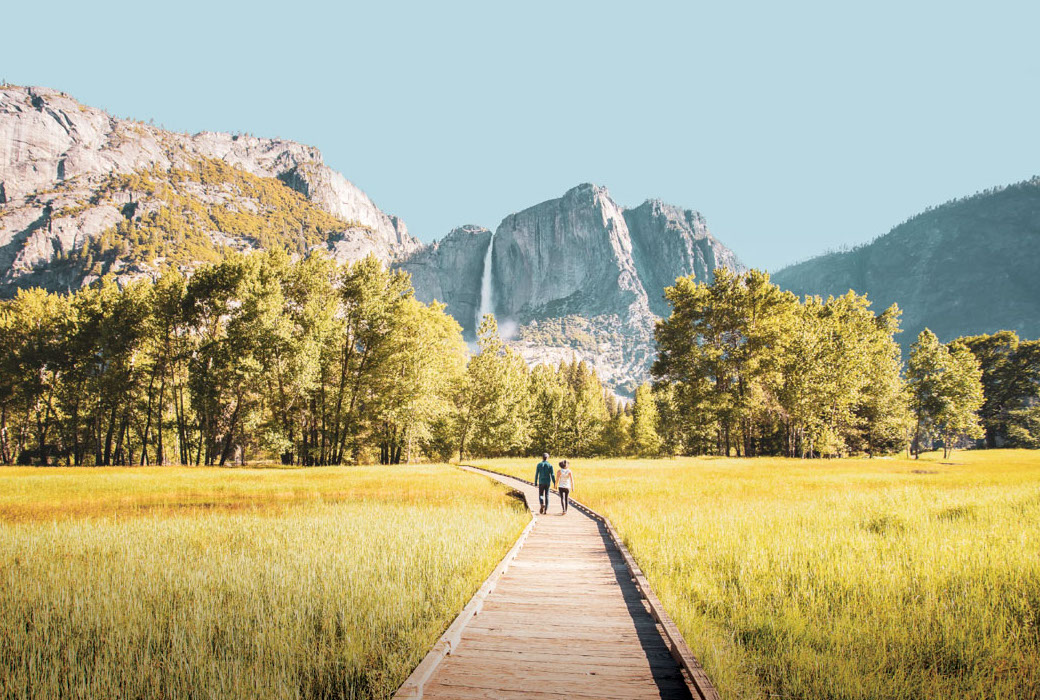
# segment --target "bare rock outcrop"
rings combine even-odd
[[[107,202],[97,202],[97,191],[111,175],[149,172],[157,177],[173,168],[185,168],[202,159],[216,159],[256,176],[279,179],[325,211],[344,221],[343,230],[329,237],[328,249],[340,259],[353,259],[371,253],[387,262],[420,247],[403,222],[382,212],[361,189],[324,164],[318,149],[286,140],[208,132],[191,135],[170,132],[145,123],[115,118],[100,110],[82,104],[59,91],[34,87],[0,87],[0,285],[7,294],[16,286],[39,284],[52,288],[77,285],[76,279],[60,280],[61,272],[47,268],[116,224],[127,215]],[[226,197],[226,193],[200,188],[196,195],[209,203]],[[225,242],[218,231],[212,232],[215,247]],[[249,210],[249,202],[238,202],[236,206]]]
[[[640,281],[633,258],[631,238],[621,208],[611,198],[605,188],[585,183],[559,197],[506,217],[496,231],[493,254],[494,308],[499,315],[522,322],[546,316],[617,314],[637,322],[649,313],[646,291]]]
[[[718,241],[708,230],[704,217],[699,213],[652,199],[635,208],[624,210],[624,217],[631,235],[634,262],[640,279],[647,291],[650,307],[655,315],[663,317],[671,313],[662,292],[679,277],[693,274],[697,280],[712,281],[715,268],[744,269],[734,253]]]
[[[480,296],[484,257],[491,239],[491,230],[478,226],[467,225],[454,229],[440,241],[431,244],[403,259],[397,266],[411,275],[417,298],[425,304],[435,300],[446,305],[446,311],[458,321],[467,337],[474,338],[477,324],[476,319],[481,300]]]
[[[412,273],[417,295],[422,300],[440,299],[470,335],[481,300],[483,262],[489,238],[492,242],[491,304],[507,342],[531,364],[575,359],[587,361],[607,383],[621,394],[628,394],[646,378],[654,355],[653,330],[656,319],[669,313],[662,291],[679,276],[692,274],[709,282],[716,267],[744,269],[734,254],[712,236],[700,214],[652,200],[630,211],[617,204],[603,187],[583,183],[563,195],[506,217],[493,234],[477,227],[458,228],[441,242],[413,253],[399,265]]]

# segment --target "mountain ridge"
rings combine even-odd
[[[879,310],[897,302],[903,312],[903,345],[907,347],[926,326],[944,340],[1005,329],[1014,330],[1024,337],[1040,337],[1040,279],[1035,271],[1040,265],[1040,177],[992,189],[929,208],[892,228],[889,232],[851,250],[824,254],[778,270],[771,277],[776,284],[797,294],[837,295],[853,289],[868,296]]]
[[[371,252],[386,262],[421,245],[400,219],[382,212],[362,190],[326,165],[319,149],[291,141],[204,131],[191,135],[172,132],[141,122],[119,119],[49,88],[4,86],[0,91],[0,262],[6,295],[19,285],[47,281],[46,267],[66,260],[87,243],[130,223],[147,225],[147,219],[180,212],[186,202],[202,206],[182,220],[201,245],[207,238],[212,248],[256,249],[251,229],[234,228],[244,222],[234,216],[295,213],[284,217],[281,241],[287,248],[311,250],[322,246],[338,259],[352,259]],[[63,275],[50,287],[67,288],[88,282],[99,273],[113,272],[126,278],[157,273],[164,263],[77,269],[65,262]],[[180,173],[211,171],[216,163],[233,168],[210,178],[180,177]],[[172,203],[167,194],[183,185]],[[179,260],[187,269],[200,260]],[[254,195],[265,189],[266,203]],[[112,188],[113,180],[120,178],[123,187]],[[111,189],[104,198],[98,198],[98,191]],[[171,239],[167,230],[154,235]],[[301,199],[295,202],[289,192],[295,192]]]
[[[286,140],[205,131],[188,135],[112,116],[47,87],[0,87],[0,296],[10,296],[18,287],[41,286],[56,291],[76,288],[108,273],[123,281],[174,267],[185,272],[230,252],[279,247],[302,256],[322,249],[342,263],[373,254],[386,264],[410,272],[418,299],[443,302],[472,340],[483,308],[492,306],[508,342],[530,362],[586,359],[619,393],[628,393],[649,375],[655,321],[669,313],[662,290],[685,274],[710,283],[715,268],[745,269],[735,253],[715,238],[701,213],[652,198],[633,208],[617,203],[604,186],[583,182],[560,195],[505,216],[494,229],[472,224],[455,228],[439,241],[424,244],[410,234],[403,220],[378,208],[355,184],[326,165],[318,148]],[[866,244],[787,266],[773,273],[773,282],[798,294],[840,295],[851,289],[867,294],[878,310],[896,302],[903,309],[904,347],[927,325],[943,339],[1009,328],[1027,337],[1040,336],[1040,177],[929,207]],[[491,272],[486,296],[482,277],[488,264]]]
[[[455,229],[443,239],[398,260],[395,265],[411,274],[418,299],[443,302],[470,338],[474,337],[481,305],[485,256],[491,251],[491,303],[507,342],[530,363],[584,360],[618,393],[629,394],[648,377],[653,355],[653,331],[656,320],[667,312],[662,290],[678,277],[690,274],[709,282],[717,265],[744,270],[736,255],[711,235],[701,213],[651,199],[632,209],[617,204],[604,186],[584,182],[553,198],[505,216],[495,230],[472,226]]]

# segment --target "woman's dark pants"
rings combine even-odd
[[[560,488],[558,489],[561,501],[562,508],[564,513],[568,510],[569,504],[569,488]]]

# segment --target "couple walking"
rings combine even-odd
[[[569,466],[568,460],[564,460],[559,463],[559,470],[555,475],[553,467],[549,460],[549,454],[544,452],[542,461],[536,466],[535,483],[538,487],[540,510],[540,514],[546,514],[548,509],[551,483],[556,485],[560,496],[563,514],[567,512],[569,505],[569,496],[574,484],[574,478]]]

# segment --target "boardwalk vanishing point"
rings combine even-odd
[[[504,575],[497,569],[483,589],[490,589],[471,613],[465,610],[453,626],[461,630],[454,633],[447,652],[431,653],[398,692],[395,698],[524,699],[573,697],[630,699],[655,698],[718,698],[717,694],[653,594],[634,561],[616,545],[607,524],[574,506],[563,516],[558,497],[554,494],[548,515],[538,515],[513,556],[507,555]],[[522,492],[533,514],[537,510],[537,489],[522,480],[471,468]],[[677,659],[683,653],[688,657],[683,665]]]

